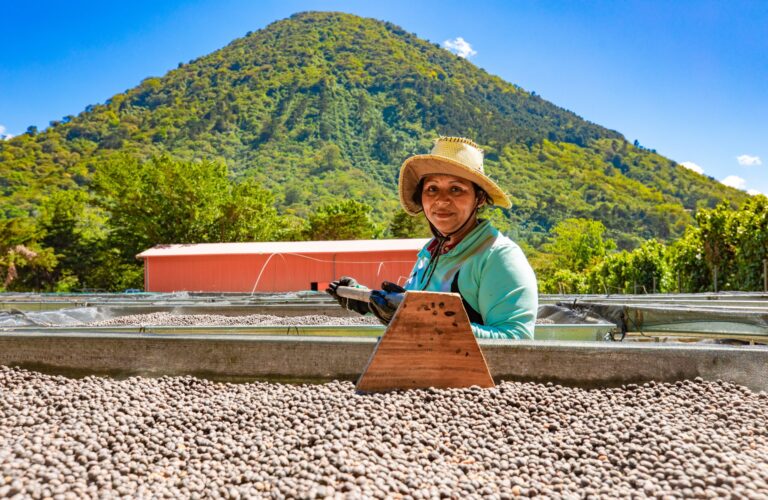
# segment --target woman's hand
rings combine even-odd
[[[356,288],[360,286],[354,278],[344,276],[340,279],[329,283],[329,287],[325,291],[336,299],[339,304],[344,308],[358,313],[364,315],[370,312],[369,305],[367,302],[360,301],[339,296],[336,291],[339,286],[355,287]]]
[[[370,297],[371,301],[369,305],[371,311],[383,324],[388,325],[397,309],[402,301],[405,289],[391,282],[385,281],[382,284],[382,290],[372,290]]]

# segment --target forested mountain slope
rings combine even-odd
[[[396,211],[396,180],[400,162],[410,154],[426,152],[437,135],[460,135],[472,138],[486,150],[487,170],[511,195],[514,208],[494,215],[503,227],[528,243],[537,246],[555,223],[570,216],[601,220],[623,248],[644,238],[679,236],[697,207],[712,207],[724,198],[738,205],[747,195],[689,170],[653,152],[628,143],[620,133],[598,126],[391,24],[340,13],[301,13],[238,39],[218,51],[187,63],[161,77],[149,77],[136,87],[55,123],[41,133],[33,130],[0,144],[0,217],[7,219],[33,212],[45,197],[64,189],[90,189],[92,176],[106,160],[118,153],[145,158],[164,152],[183,159],[223,159],[236,179],[252,178],[275,194],[278,211],[304,218],[315,208],[332,199],[355,198],[374,206],[374,217],[384,225]]]

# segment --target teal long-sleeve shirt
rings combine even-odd
[[[419,252],[416,263],[409,279],[403,287],[407,290],[419,290],[443,292],[450,292],[454,276],[459,272],[457,284],[463,299],[482,316],[484,324],[471,323],[475,337],[497,339],[532,339],[538,306],[538,295],[535,274],[519,246],[502,234],[487,221],[482,222],[456,246],[440,256],[432,276],[427,284],[427,270],[432,257],[428,249],[429,243]]]

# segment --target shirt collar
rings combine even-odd
[[[476,227],[471,230],[462,240],[455,244],[451,244],[447,243],[442,246],[441,255],[448,253],[451,250],[460,246],[464,248],[476,239],[485,229],[489,225],[489,221],[484,219],[478,219],[478,223]],[[432,257],[435,257],[439,245],[439,241],[437,238],[433,238],[427,245],[426,249]]]

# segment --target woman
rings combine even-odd
[[[468,138],[442,137],[437,140],[430,154],[410,157],[401,166],[399,181],[400,203],[410,216],[423,212],[435,237],[420,251],[413,271],[403,289],[385,281],[382,286],[385,292],[394,293],[407,290],[419,290],[460,293],[475,336],[479,338],[499,338],[532,339],[538,301],[535,275],[521,249],[486,220],[478,219],[477,211],[483,204],[511,208],[511,202],[505,193],[483,172],[483,151]],[[364,314],[370,310],[386,323],[394,311],[382,299],[383,293],[374,294],[372,304],[339,298],[335,293],[337,285],[356,286],[355,280],[346,277],[332,283],[328,290],[343,306]]]

